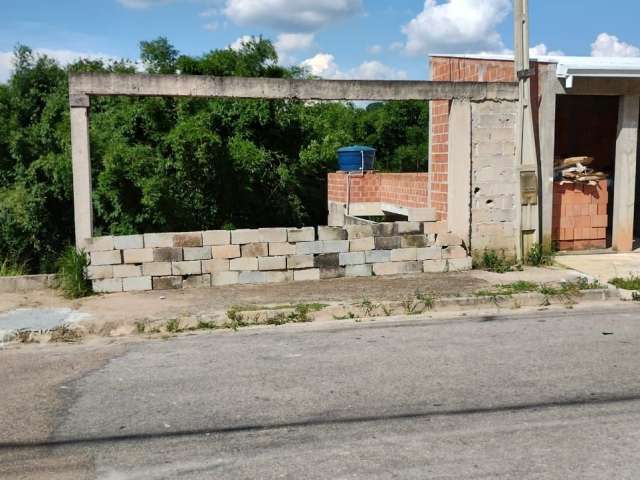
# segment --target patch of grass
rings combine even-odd
[[[217,325],[213,322],[209,322],[200,320],[195,327],[196,330],[212,330],[217,328]]]
[[[389,317],[392,313],[392,308],[386,305],[381,304],[381,306],[380,307],[383,312],[385,316]]]
[[[52,343],[72,343],[76,342],[80,340],[82,336],[79,330],[70,328],[68,325],[63,325],[51,331],[51,336],[49,341]]]
[[[24,265],[19,265],[9,261],[10,260],[6,259],[0,264],[0,277],[16,276],[20,276],[25,274],[25,269]]]
[[[361,309],[363,317],[370,317],[374,316],[374,312],[379,308],[379,305],[372,302],[365,296],[363,299],[357,306]]]
[[[144,334],[147,328],[147,322],[145,321],[137,321],[133,324],[135,325],[135,330],[137,334]]]
[[[498,251],[491,249],[486,249],[480,256],[475,259],[475,267],[481,269],[497,273],[505,273],[513,270],[518,266],[515,262],[505,256],[504,251]]]
[[[629,290],[640,291],[640,276],[633,275],[626,277],[618,277],[614,278],[608,282],[619,288]]]
[[[179,333],[182,331],[180,323],[181,323],[179,319],[171,319],[166,322],[165,327],[166,331],[170,333]]]
[[[555,252],[548,247],[541,245],[536,243],[532,245],[526,255],[526,264],[532,266],[540,267],[541,266],[551,266],[554,262]]]
[[[535,283],[526,281],[519,281],[508,284],[497,285],[493,290],[487,290],[479,291],[474,294],[477,296],[484,296],[491,297],[510,296],[519,293],[526,293],[538,290],[539,285]]]
[[[19,343],[27,344],[34,343],[38,343],[38,342],[35,338],[32,331],[27,330],[21,330],[16,332],[16,341]]]
[[[403,310],[406,315],[415,315],[423,313],[426,310],[431,310],[435,304],[435,299],[433,296],[423,293],[417,290],[414,293],[406,296],[400,301],[400,305],[402,306]]]
[[[339,316],[337,315],[333,315],[333,318],[336,320],[345,320],[354,319],[357,317],[356,316],[351,310],[344,315]]]
[[[92,289],[91,282],[86,278],[87,258],[85,252],[77,250],[74,246],[69,246],[63,253],[57,262],[57,269],[56,282],[57,286],[67,298],[79,298],[87,296],[92,293]]]
[[[276,310],[282,310],[294,308],[302,304],[286,304],[270,306],[259,305],[251,304],[246,305],[234,305],[230,308],[239,312],[267,311]],[[318,303],[309,303],[307,304],[303,304],[308,306],[309,310],[315,312],[320,311],[328,307],[328,304]]]

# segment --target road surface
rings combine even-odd
[[[32,347],[0,351],[0,405],[7,414],[0,421],[0,478],[197,479],[636,479],[640,478],[640,308],[603,306],[586,309],[541,311],[497,316],[363,323],[335,323],[223,332],[158,341],[55,347]]]

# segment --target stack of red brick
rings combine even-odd
[[[554,183],[553,227],[552,236],[557,249],[562,251],[571,250],[582,250],[606,248],[606,240],[608,220],[607,208],[608,204],[607,180],[602,180],[595,186],[569,183],[562,185],[558,182]]]

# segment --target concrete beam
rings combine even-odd
[[[445,100],[455,98],[480,101],[490,99],[517,100],[517,86],[512,83],[401,81],[349,80],[311,80],[175,75],[145,75],[141,74],[129,75],[113,74],[71,73],[69,77],[69,95],[102,95],[199,97],[321,100]]]
[[[83,244],[84,240],[92,237],[93,231],[92,186],[90,152],[88,107],[72,107],[70,112],[71,128],[73,184],[74,200],[74,214],[76,246],[80,248]]]
[[[470,247],[471,233],[471,151],[472,137],[471,127],[472,123],[470,101],[454,100],[451,105],[449,120],[449,160],[448,183],[448,213],[447,217],[449,230],[456,234],[465,241],[466,245]]]
[[[540,205],[542,217],[541,243],[546,247],[551,247],[552,243],[554,165],[555,145],[556,101],[557,94],[553,86],[557,81],[555,65],[541,66],[540,83],[540,105],[538,119],[539,132],[540,182],[542,197],[542,205]]]
[[[620,100],[618,126],[618,134],[616,146],[614,190],[613,231],[613,248],[620,252],[627,252],[633,250],[635,207],[636,165],[638,147],[638,125],[640,118],[640,96],[622,96]]]
[[[555,89],[557,94],[576,95],[604,95],[609,96],[640,95],[640,79],[634,78],[607,78],[585,77],[575,77],[573,81],[573,85],[570,89],[565,87],[566,80],[556,78]]]

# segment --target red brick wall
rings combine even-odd
[[[429,173],[393,173],[365,172],[364,176],[352,175],[351,179],[350,196],[351,203],[367,203],[371,202],[388,203],[405,207],[412,207],[423,208],[428,206]],[[347,172],[336,172],[328,174],[328,201],[347,203]]]

